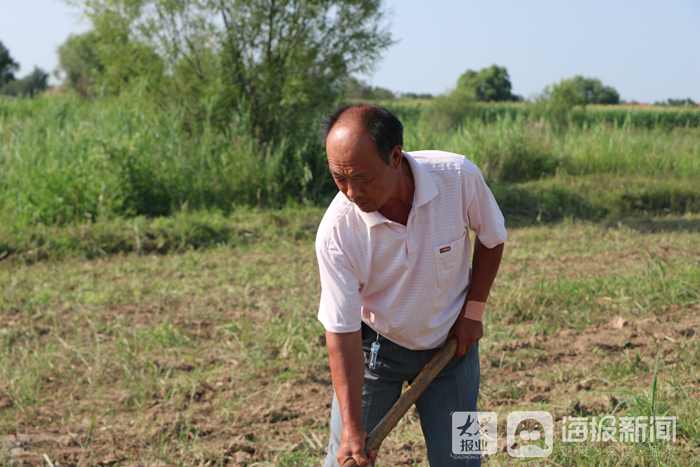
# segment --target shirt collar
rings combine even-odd
[[[437,196],[438,190],[432,176],[429,171],[416,161],[414,157],[407,152],[402,153],[409,163],[412,173],[414,181],[414,189],[412,209],[416,208],[425,204]],[[388,221],[388,219],[378,211],[368,212],[363,211],[353,204],[353,208],[370,228],[374,226]]]

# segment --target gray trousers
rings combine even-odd
[[[416,403],[427,450],[430,467],[471,466],[480,466],[480,459],[474,457],[467,459],[452,456],[452,422],[451,413],[455,411],[476,411],[480,379],[480,370],[478,341],[459,359],[453,358],[431,383]],[[438,350],[410,350],[395,343],[382,336],[379,337],[380,347],[377,360],[377,366],[373,371],[368,368],[370,345],[376,338],[376,333],[363,322],[362,328],[363,351],[365,358],[364,381],[362,396],[363,422],[368,434],[399,398],[404,380],[410,384],[424,366]],[[339,446],[342,432],[342,421],[335,391],[332,398],[330,421],[330,437],[324,467],[337,467],[336,452]],[[377,465],[383,465],[381,447],[377,459]]]

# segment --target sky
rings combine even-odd
[[[58,63],[57,49],[71,33],[80,33],[89,29],[89,23],[85,20],[81,20],[80,11],[68,6],[61,0],[0,0],[0,40],[9,50],[11,55],[20,65],[20,70],[16,75],[21,76],[30,72],[35,65],[52,74]]]
[[[527,98],[536,96],[546,85],[577,74],[598,78],[617,89],[625,100],[644,102],[689,97],[700,102],[700,0],[577,0],[481,0],[386,0],[386,18],[396,43],[386,50],[372,72],[362,77],[371,84],[400,92],[427,92],[436,94],[451,90],[463,71],[497,64],[508,68],[514,92]],[[90,28],[78,12],[60,0],[0,0],[0,39],[22,67],[19,76],[28,73],[35,65],[52,72],[57,66],[56,49],[70,33],[79,33]]]

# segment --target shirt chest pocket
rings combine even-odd
[[[439,244],[433,247],[433,253],[436,272],[436,279],[438,288],[444,292],[454,281],[455,273],[459,270],[464,257],[465,252],[466,228],[458,238],[451,241]]]

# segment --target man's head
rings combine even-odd
[[[325,122],[324,140],[327,154],[329,169],[338,188],[342,192],[363,211],[368,212],[379,210],[388,201],[395,196],[402,176],[402,167],[403,125],[391,112],[383,108],[366,104],[356,104],[339,108]]]

